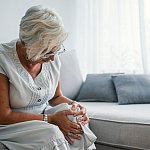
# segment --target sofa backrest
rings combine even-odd
[[[75,99],[77,96],[82,85],[83,81],[83,80],[79,66],[78,60],[77,57],[76,52],[75,50],[72,50],[68,51],[60,55],[61,66],[60,77],[60,84],[63,95],[71,99]]]

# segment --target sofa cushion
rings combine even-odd
[[[89,74],[88,74],[84,83],[77,98],[78,101],[100,101],[115,102],[117,101],[117,97],[116,93],[112,80],[112,76],[114,75],[114,76],[118,74]]]
[[[72,50],[68,51],[60,55],[61,66],[60,77],[60,84],[63,95],[71,99],[75,99],[78,93],[83,82],[83,80],[80,70],[76,54],[76,52],[75,50]]]
[[[117,94],[118,98],[118,103],[121,104],[129,104],[146,103],[150,103],[150,76],[148,75],[120,75],[122,76],[113,77],[113,79]]]
[[[109,145],[108,146],[127,149],[146,150],[150,149],[150,108],[150,104],[127,105],[118,105],[118,103],[110,102],[111,103],[105,102],[80,102],[82,105],[86,107],[90,118],[90,127],[97,137],[97,141],[96,143],[104,145]]]

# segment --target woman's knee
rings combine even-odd
[[[64,138],[64,136],[62,132],[61,131],[58,126],[52,124],[48,124],[50,125],[47,127],[47,132],[50,136],[50,138],[56,139],[60,138]]]
[[[32,128],[34,124],[34,126],[37,132],[36,133],[47,139],[51,139],[52,137],[52,139],[57,138],[64,138],[64,136],[62,132],[61,131],[58,126],[51,124],[48,123],[43,121],[33,121]]]

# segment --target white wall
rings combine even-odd
[[[76,14],[75,12],[76,8],[76,1],[70,0],[26,0],[0,0],[0,43],[7,42],[8,42],[14,39],[18,38],[19,28],[19,24],[22,17],[28,8],[34,5],[42,5],[47,7],[56,9],[57,12],[61,15],[66,29],[69,33],[68,39],[66,40],[65,45],[68,49],[74,49],[75,45],[73,44],[75,44],[74,39],[75,41],[75,32],[76,20],[75,22]]]

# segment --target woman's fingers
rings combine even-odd
[[[71,138],[74,139],[80,140],[81,138],[81,136],[79,135],[74,134],[70,132],[71,133],[66,134],[65,137],[68,142],[68,143],[72,145],[73,144],[73,140],[72,142]]]
[[[86,108],[79,104],[78,105],[77,107],[81,108],[80,109],[80,111],[77,111],[74,116],[83,115],[87,113]]]
[[[72,104],[71,110],[74,111],[75,111],[80,104],[79,103],[74,101]]]
[[[74,116],[82,115],[86,114],[86,108],[82,106],[82,105],[77,102],[74,101],[72,104],[71,110],[74,111],[77,109],[78,106],[80,109],[80,111],[76,112]]]
[[[88,117],[86,108],[82,106],[82,105],[77,102],[73,102],[72,105],[72,106],[71,110],[75,111],[77,108],[78,106],[80,109],[80,111],[78,111],[73,115],[75,116],[79,116],[80,115],[83,117],[79,117],[81,118],[77,121],[82,122],[82,125],[84,125],[88,123],[89,122],[89,118]]]
[[[65,115],[75,115],[75,112],[70,109],[66,110],[63,111]]]
[[[82,124],[83,126],[89,123],[89,120],[82,122]]]
[[[86,113],[86,109],[84,108],[80,110],[81,111],[76,112],[74,116],[85,115]]]
[[[73,142],[68,135],[64,135],[66,140],[67,140],[70,145],[74,144],[73,143]]]
[[[71,138],[79,140],[81,139],[81,136],[76,134],[70,133],[67,135]]]
[[[71,121],[69,119],[60,126],[59,127],[63,132],[63,133],[67,134],[71,132],[75,134],[82,134],[83,133],[82,129],[80,125],[76,123]]]
[[[90,121],[88,116],[87,115],[86,113],[84,116],[83,114],[83,116],[78,118],[78,122],[81,122],[83,126],[84,125],[86,124],[89,123],[89,121]]]
[[[82,134],[83,133],[82,129],[77,129],[71,128],[70,132],[76,134]]]
[[[89,122],[89,119],[87,115],[88,114],[86,114],[82,116],[77,119],[79,123],[80,122],[87,121],[88,120]]]
[[[78,124],[74,122],[70,121],[70,127],[76,129],[81,129],[81,126]]]

